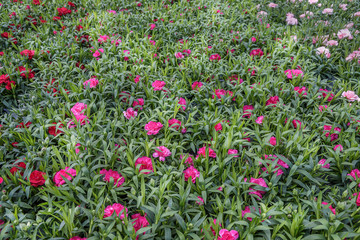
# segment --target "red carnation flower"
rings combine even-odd
[[[37,187],[45,184],[45,180],[44,177],[45,173],[40,171],[34,170],[36,171],[34,171],[30,174],[30,178],[29,178],[31,185],[32,186]]]

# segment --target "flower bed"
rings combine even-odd
[[[357,1],[292,0],[271,2],[258,0],[230,1],[211,0],[169,1],[150,1],[76,0],[72,1],[10,0],[0,4],[0,190],[0,239],[223,239],[357,239],[360,235],[360,175],[359,166],[360,116],[359,80],[360,76],[360,9]]]

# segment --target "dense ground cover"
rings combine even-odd
[[[71,2],[60,0],[11,0],[0,3],[0,189],[0,239],[258,239],[358,239],[360,235],[360,180],[359,161],[360,119],[359,115],[360,5],[359,1],[292,0],[288,1],[230,0],[151,1],[75,0]]]

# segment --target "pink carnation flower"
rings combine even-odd
[[[334,150],[335,152],[338,148],[340,152],[343,151],[343,147],[340,143],[338,146],[337,144],[334,148]]]
[[[358,94],[357,96],[354,91],[345,91],[342,93],[342,97],[343,97],[350,101],[350,102],[359,101],[360,101],[359,96],[358,98]]]
[[[261,125],[263,122],[264,116],[260,116],[256,119],[255,123],[256,121],[256,123]]]
[[[180,121],[176,119],[172,119],[168,120],[168,123],[171,128],[175,128],[176,130],[180,130],[179,129],[181,125],[181,121]]]
[[[138,114],[137,111],[134,111],[133,108],[129,108],[125,111],[123,111],[123,113],[126,119],[128,119],[128,120],[132,118],[135,118],[137,115]]]
[[[82,238],[78,236],[76,236],[69,239],[70,240],[87,240],[87,238]]]
[[[229,149],[228,152],[229,155],[235,155],[234,158],[235,157],[239,157],[239,155],[236,155],[234,154],[238,154],[238,150],[234,149]]]
[[[196,177],[197,179],[200,175],[200,172],[195,168],[192,166],[191,166],[185,170],[184,173],[185,181],[189,181],[187,180],[191,177],[192,182],[195,183],[196,181]]]
[[[329,164],[325,164],[327,160],[326,159],[322,159],[318,162],[319,166],[320,164],[322,168],[326,168],[329,169],[330,168],[330,164],[328,163]]]
[[[321,55],[323,54],[328,58],[332,57],[331,56],[329,49],[328,49],[324,47],[320,47],[316,49],[316,53],[317,55]]]
[[[102,169],[100,172],[100,174],[105,175],[103,179],[104,181],[109,182],[110,182],[110,178],[113,178],[114,182],[114,186],[119,187],[123,184],[125,180],[124,178],[119,172],[111,170]]]
[[[268,188],[268,186],[263,178],[252,178],[250,179],[250,183],[251,183],[261,186],[261,187]],[[263,194],[267,193],[265,191],[255,190],[257,191],[253,191],[248,194],[254,194],[260,197],[261,199],[263,195]],[[254,190],[253,188],[249,188],[250,190]]]
[[[198,155],[195,157],[198,158],[199,156],[206,157],[206,146],[205,146],[201,148],[200,148],[197,153]],[[207,148],[210,150],[208,150],[209,152],[209,157],[216,158],[216,153],[211,148]]]
[[[297,69],[287,69],[289,70],[285,70],[284,72],[288,79],[292,79],[298,77],[300,75],[302,78],[303,76],[304,75],[302,71]]]
[[[163,87],[167,84],[163,81],[158,80],[152,83],[152,88],[153,86],[154,91],[159,91],[163,90]]]
[[[178,59],[183,59],[185,57],[181,52],[177,52],[176,54],[175,52],[175,57]]]
[[[200,82],[194,82],[192,85],[192,90],[198,90],[204,85]]]
[[[141,214],[137,213],[138,214],[133,214],[131,217],[134,221],[131,223],[135,225],[134,226],[135,232],[136,232],[142,228],[144,228],[150,225],[149,224],[149,223],[147,219],[146,218],[146,213],[143,217]],[[138,238],[140,236],[137,236],[137,240]],[[145,233],[144,231],[143,236]]]
[[[271,137],[269,141],[270,144],[274,146],[277,144],[276,137]]]
[[[88,80],[83,83],[85,90],[87,85],[88,87],[88,84],[90,88],[95,88],[98,84],[99,83],[98,79],[94,78],[92,78]]]
[[[219,231],[219,235],[218,240],[234,240],[238,239],[239,235],[239,234],[236,230],[232,230],[230,231],[226,229],[222,229]]]
[[[332,15],[333,13],[333,9],[331,8],[326,8],[321,12],[324,14]]]
[[[165,158],[171,155],[171,153],[169,149],[163,146],[158,147],[155,151],[155,153],[153,153],[153,157],[157,158],[158,156],[160,161],[165,161]]]
[[[185,99],[181,97],[180,96],[178,103],[179,105],[183,105],[181,107],[185,112],[186,107],[186,103],[187,104]]]
[[[147,132],[148,130],[147,135],[154,135],[158,134],[158,133],[161,129],[164,126],[159,122],[150,121],[149,123],[145,125],[145,129]]]
[[[69,181],[73,180],[71,179],[76,176],[76,170],[68,167],[64,168],[66,169],[62,169],[55,174],[53,180],[55,183],[55,185],[59,187],[60,186],[66,183],[64,179],[62,178],[65,178],[69,180]]]
[[[125,218],[125,213],[127,217],[127,214],[128,210],[124,206],[119,203],[115,203],[112,205],[107,206],[104,210],[104,217],[102,218],[106,218],[112,216],[114,212],[115,212],[118,217],[122,220]],[[122,214],[119,216],[120,212]]]
[[[145,156],[138,158],[135,162],[135,168],[138,165],[140,165],[139,171],[145,170],[147,170],[141,173],[145,174],[150,174],[150,172],[154,172],[151,158]]]
[[[214,54],[210,56],[209,60],[212,61],[216,60],[219,61],[221,60],[221,56],[218,54]]]

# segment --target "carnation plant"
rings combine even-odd
[[[357,0],[290,0],[286,1],[154,0],[135,1],[91,0],[56,1],[36,0],[8,0],[0,4],[0,239],[62,239],[66,240],[149,239],[216,239],[220,240],[255,239],[360,239],[360,167],[359,163],[360,121],[359,79],[360,75],[360,6]]]

